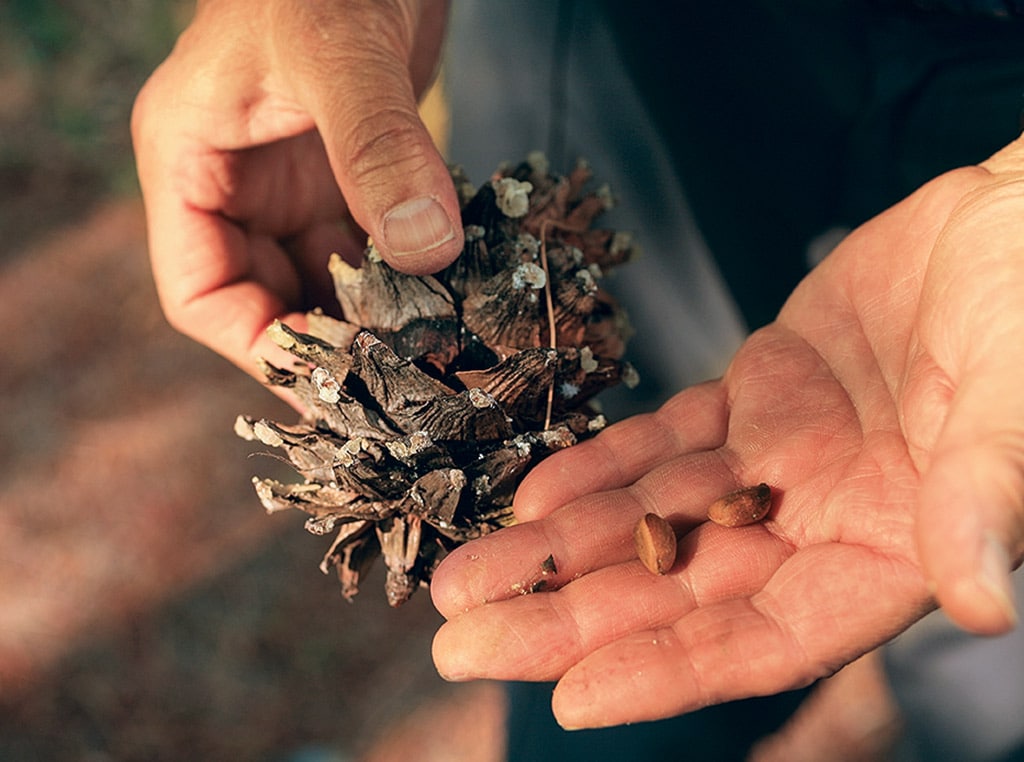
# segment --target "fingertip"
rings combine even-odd
[[[556,685],[552,695],[551,706],[553,716],[560,727],[566,731],[573,731],[599,728],[607,725],[592,716],[592,702],[583,694],[576,690],[563,678]]]
[[[590,470],[579,468],[577,461],[589,442],[583,442],[544,459],[529,472],[517,489],[513,497],[513,509],[517,522],[524,523],[542,519],[581,495],[601,490],[605,485],[593,478],[600,473],[599,469]]]
[[[981,636],[996,636],[1005,634],[1015,628],[1018,622],[1016,611],[1012,604],[1007,604],[1005,598],[969,580],[956,583],[946,595],[938,597],[941,607],[955,624],[967,632]]]
[[[449,682],[461,682],[473,679],[472,675],[459,660],[459,652],[451,636],[451,627],[445,623],[435,635],[432,644],[432,657],[436,670],[443,679]]]
[[[488,559],[492,557],[486,551],[487,543],[482,538],[454,549],[447,555],[433,572],[429,589],[433,604],[440,614],[449,620],[489,601],[489,596],[481,592],[494,584],[491,578],[493,572]]]
[[[384,214],[380,227],[381,233],[375,244],[385,261],[400,271],[415,275],[423,275],[436,272],[447,266],[458,257],[463,248],[464,238],[458,210],[449,208],[447,200],[434,195],[415,197],[397,204]]]
[[[1000,635],[1014,628],[1019,620],[1011,576],[1017,532],[1013,502],[1020,488],[1012,470],[1004,471],[1005,461],[987,448],[973,448],[967,451],[955,450],[934,459],[921,491],[917,529],[918,549],[930,590],[947,616],[962,629],[978,635]]]
[[[456,613],[455,600],[457,593],[457,587],[450,582],[453,575],[448,572],[452,564],[452,556],[445,557],[434,571],[430,581],[429,592],[433,606],[445,619],[450,619]]]
[[[937,598],[949,617],[965,630],[980,635],[1001,635],[1013,629],[1019,620],[1010,573],[1011,565],[1009,555],[1004,544],[991,533],[985,533],[981,539],[973,566],[973,572],[935,584]]]
[[[435,634],[432,645],[432,657],[438,673],[447,681],[458,682],[476,679],[519,679],[529,667],[524,665],[529,655],[523,654],[524,643],[528,638],[519,630],[523,625],[515,615],[500,611],[475,609],[470,612],[452,618],[441,626]],[[526,679],[537,679],[527,674]]]

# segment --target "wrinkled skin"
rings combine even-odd
[[[1024,395],[1019,391],[1024,342],[1024,143],[1020,140],[983,165],[946,174],[851,234],[795,291],[774,323],[757,332],[742,346],[722,379],[683,391],[655,413],[624,420],[592,440],[550,458],[531,473],[515,497],[519,525],[461,547],[440,566],[431,585],[434,602],[448,620],[436,636],[433,655],[441,673],[451,679],[559,680],[552,702],[557,719],[566,727],[602,726],[672,716],[704,705],[802,686],[835,670],[896,634],[939,603],[960,626],[978,633],[1002,633],[1015,624],[1008,573],[1024,552]],[[630,529],[649,510],[665,516],[681,535],[679,558],[669,575],[653,576],[635,558]],[[764,523],[732,530],[707,522],[704,513],[716,496],[763,480],[775,488],[774,507]],[[528,595],[517,594],[550,552],[557,562],[559,590]]]

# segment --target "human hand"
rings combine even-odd
[[[265,335],[265,329],[276,317],[301,330],[306,309],[333,303],[326,265],[329,254],[336,250],[351,261],[363,251],[366,230],[385,259],[400,270],[418,274],[439,270],[457,256],[463,246],[459,207],[446,165],[418,116],[416,99],[432,78],[446,20],[447,2],[438,0],[381,3],[358,0],[342,2],[211,0],[199,3],[194,20],[139,95],[131,120],[139,174],[147,212],[153,272],[164,309],[171,324],[258,376],[256,358],[290,361]]]
[[[522,484],[514,506],[521,523],[458,548],[438,567],[431,584],[435,604],[448,621],[435,636],[434,659],[441,674],[451,679],[559,680],[552,699],[556,718],[566,727],[600,726],[667,717],[713,703],[796,688],[832,672],[906,628],[938,602],[962,627],[981,633],[1000,633],[1016,623],[1008,572],[1024,551],[1024,396],[1019,389],[1024,348],[1024,141],[1018,141],[983,165],[946,174],[851,234],[796,290],[775,322],[746,341],[722,379],[681,392],[655,413],[629,419],[541,463]],[[729,489],[765,481],[774,487],[774,506],[764,523],[731,530],[705,521],[706,506]],[[631,527],[648,510],[664,515],[682,536],[676,565],[666,576],[651,575],[634,556]],[[557,590],[524,595],[550,553],[558,572],[543,579]]]

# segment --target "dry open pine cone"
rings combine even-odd
[[[612,202],[607,188],[585,193],[591,173],[582,161],[567,177],[550,176],[545,158],[539,154],[518,165],[500,170],[476,192],[458,168],[452,172],[460,194],[466,245],[460,258],[437,276],[408,276],[388,267],[370,245],[358,269],[334,255],[329,265],[344,320],[335,319],[318,310],[309,314],[308,335],[276,322],[269,330],[275,341],[298,358],[294,368],[263,367],[269,384],[291,388],[310,411],[298,425],[239,417],[235,428],[241,437],[281,449],[305,481],[287,484],[254,477],[255,490],[267,511],[297,508],[309,514],[305,527],[314,534],[336,533],[320,569],[336,568],[344,597],[351,599],[368,567],[382,553],[387,570],[385,588],[390,604],[397,607],[428,579],[442,556],[456,545],[511,523],[511,499],[524,474],[539,460],[600,430],[606,422],[590,402],[598,392],[620,381],[635,383],[635,371],[621,360],[629,327],[620,308],[596,283],[606,269],[625,261],[634,251],[629,234],[591,228],[592,221]]]

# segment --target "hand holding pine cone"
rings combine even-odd
[[[606,189],[584,193],[591,172],[582,162],[566,178],[549,175],[544,157],[533,154],[527,162],[501,172],[475,192],[458,169],[452,173],[461,197],[466,244],[461,257],[436,276],[409,276],[389,268],[369,246],[359,269],[333,255],[329,265],[344,320],[333,319],[319,310],[309,314],[308,335],[276,322],[269,330],[276,342],[298,358],[294,368],[264,367],[268,383],[291,388],[310,412],[298,425],[239,417],[235,427],[241,437],[281,449],[305,481],[289,484],[255,477],[256,492],[267,511],[296,508],[310,514],[305,527],[314,534],[336,533],[320,569],[336,568],[345,598],[356,595],[361,577],[379,554],[387,567],[386,592],[391,605],[398,606],[429,579],[438,561],[455,545],[511,523],[511,499],[521,479],[537,461],[603,428],[605,421],[589,402],[598,392],[621,381],[635,383],[635,371],[621,360],[629,328],[620,308],[597,284],[604,271],[628,259],[634,249],[628,234],[590,228],[593,221],[612,202]]]

